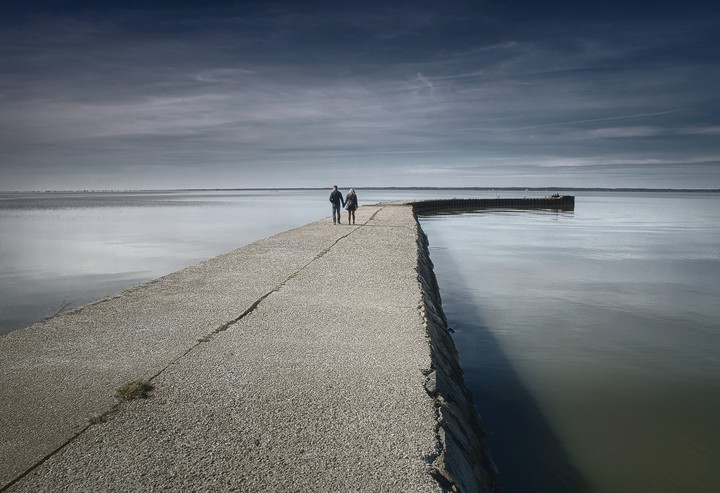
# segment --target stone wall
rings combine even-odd
[[[497,491],[495,480],[497,472],[485,444],[484,434],[471,394],[465,385],[462,371],[459,365],[458,354],[448,328],[447,320],[444,314],[439,290],[429,255],[427,238],[418,222],[418,277],[423,293],[423,305],[421,309],[430,342],[432,370],[426,377],[426,390],[435,400],[438,422],[438,450],[432,460],[433,474],[441,485],[451,491],[491,493]]]
[[[492,198],[470,199],[456,199],[424,200],[411,203],[416,214],[426,214],[436,212],[451,210],[471,210],[491,208],[512,209],[544,209],[568,211],[574,210],[574,196],[550,196],[552,197],[532,198]]]

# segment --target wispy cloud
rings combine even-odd
[[[341,160],[366,169],[367,184],[382,183],[385,171],[436,169],[446,184],[467,183],[468,177],[499,176],[538,177],[554,167],[547,163],[570,162],[599,169],[611,159],[627,163],[662,155],[679,163],[716,151],[719,106],[711,83],[720,73],[711,57],[684,58],[683,54],[713,38],[704,24],[693,32],[684,21],[612,26],[587,19],[561,26],[551,18],[505,25],[491,12],[470,3],[440,11],[423,7],[401,11],[394,7],[315,10],[289,4],[272,7],[238,5],[234,10],[164,11],[122,10],[39,16],[19,26],[0,25],[0,149],[0,179],[20,187],[53,169],[105,169],[99,180],[122,180],[122,163],[149,163],[146,178],[159,188],[164,177],[152,171],[152,166],[175,167],[177,176],[192,176],[193,172],[224,177],[239,168],[273,170],[268,176],[300,168],[309,179],[323,180],[327,165]],[[664,27],[676,36],[657,37]]]
[[[494,132],[509,132],[550,127],[565,127],[570,126],[621,120],[645,118],[655,116],[666,115],[674,112],[676,110],[667,110],[658,112],[634,114],[630,115],[621,115],[598,118],[577,120],[551,122],[521,127],[495,129]],[[619,127],[610,129],[604,128],[598,129],[588,132],[588,135],[592,137],[620,137],[649,135],[656,134],[659,129],[651,129],[651,127]]]
[[[668,133],[665,129],[657,127],[645,126],[634,126],[630,127],[616,127],[595,129],[586,133],[589,138],[625,138],[648,137],[662,135]]]
[[[677,130],[677,133],[683,135],[699,135],[706,136],[704,135],[716,136],[720,135],[720,125],[715,126],[697,127],[682,128]]]
[[[417,80],[418,80],[423,84],[429,88],[432,93],[435,89],[433,84],[425,77],[422,74],[418,73],[417,76]]]

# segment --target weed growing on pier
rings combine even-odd
[[[115,396],[118,400],[124,401],[149,397],[149,393],[154,390],[154,386],[145,380],[135,380],[124,385],[116,389]]]

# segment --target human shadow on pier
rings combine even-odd
[[[442,276],[438,276],[444,310],[450,326],[454,331],[453,338],[460,355],[460,363],[464,373],[466,385],[472,393],[486,433],[490,453],[499,469],[498,483],[503,493],[582,493],[591,491],[587,482],[571,460],[557,436],[543,415],[537,403],[518,375],[492,331],[483,320],[480,308],[466,294],[473,290],[463,282],[460,266],[441,250],[432,248],[431,237],[430,256],[436,266],[442,264]]]

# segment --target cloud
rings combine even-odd
[[[667,134],[666,130],[662,128],[649,126],[632,126],[630,127],[617,127],[603,128],[592,130],[586,133],[588,138],[601,138],[605,139],[610,138],[625,138],[652,137]]]
[[[194,172],[225,183],[229,172],[243,166],[263,186],[262,168],[274,184],[276,175],[301,168],[308,180],[324,178],[328,164],[343,161],[368,170],[368,182],[383,172],[400,177],[405,170],[435,169],[447,174],[446,183],[467,183],[466,165],[472,164],[473,176],[511,176],[514,169],[519,179],[547,171],[550,160],[596,163],[600,171],[603,162],[664,155],[683,163],[717,151],[717,100],[711,83],[720,73],[712,58],[683,56],[713,38],[706,24],[690,24],[686,19],[611,25],[586,19],[564,25],[551,18],[505,23],[494,10],[454,1],[442,10],[418,5],[407,11],[390,4],[375,9],[359,5],[348,11],[336,5],[319,11],[316,6],[239,4],[232,9],[123,9],[40,14],[17,25],[0,24],[0,149],[0,174],[4,182],[35,188],[31,183],[53,171],[93,174],[109,188],[122,179],[123,166],[148,167],[145,176],[153,188],[192,185]],[[165,176],[181,177],[187,182],[162,182],[160,168]]]
[[[433,92],[435,88],[431,81],[430,81],[426,78],[421,75],[423,74],[418,73],[417,76],[417,80],[421,82],[421,83],[429,88],[431,93]]]
[[[199,72],[194,77],[197,81],[211,84],[220,83],[236,82],[241,78],[245,76],[258,74],[256,70],[237,68],[217,68]]]
[[[720,135],[720,126],[708,126],[704,127],[700,127],[682,128],[677,130],[677,134],[688,135],[699,135],[703,136],[705,135],[716,136]]]

